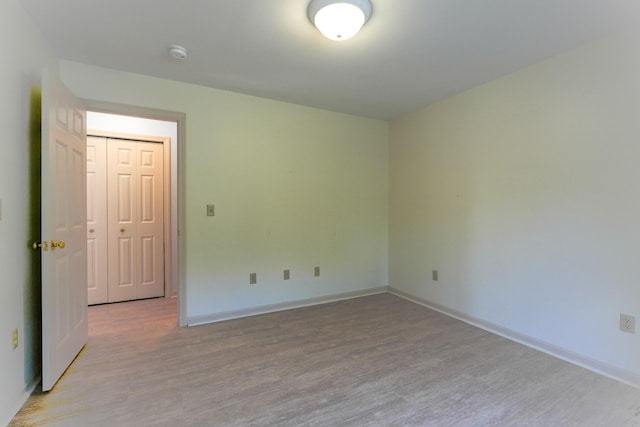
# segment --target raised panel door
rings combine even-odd
[[[108,302],[107,261],[107,202],[106,191],[107,187],[106,158],[106,137],[87,137],[87,237],[88,277],[87,284],[89,305],[104,303]]]
[[[139,190],[138,207],[137,237],[140,250],[138,271],[139,283],[137,287],[137,298],[146,298],[164,295],[164,193],[164,179],[163,172],[164,164],[162,144],[145,142],[143,143],[136,143],[138,168],[136,177]]]
[[[161,144],[114,139],[107,139],[108,186],[109,282],[109,302],[164,296],[164,208],[163,148]]]
[[[134,201],[137,196],[134,183],[135,165],[134,161],[135,153],[135,146],[131,146],[131,142],[109,139],[107,143],[108,191],[108,249],[109,253],[108,260],[109,272],[108,276],[109,302],[123,301],[136,299],[136,291],[133,270],[134,238],[136,225],[134,221]]]
[[[42,240],[48,242],[49,251],[43,244],[42,259],[42,390],[50,390],[88,340],[87,305],[86,187],[86,129],[84,108],[79,100],[57,79],[45,72],[43,76],[42,105]]]

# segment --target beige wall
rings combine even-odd
[[[186,292],[187,318],[360,290],[387,285],[388,125],[384,122],[267,100],[203,87],[62,61],[61,78],[81,98],[186,113]],[[216,205],[216,217],[205,216],[208,202]],[[258,285],[249,286],[249,273],[258,274]],[[284,268],[291,269],[291,281],[282,281]],[[313,278],[313,266],[321,266],[321,277]]]
[[[640,52],[636,35],[622,34],[574,50],[444,101],[391,123],[390,137],[390,286],[469,317],[503,328],[597,362],[640,386],[640,341],[637,336],[618,331],[619,313],[626,313],[640,317],[640,125]],[[440,281],[430,280],[433,269],[439,270]]]
[[[39,85],[42,67],[56,64],[56,60],[46,43],[22,9],[14,0],[6,0],[0,6],[0,35],[5,42],[0,77],[0,126],[2,130],[0,164],[0,365],[0,426],[8,422],[26,398],[31,382],[38,377],[40,369],[40,288],[37,256],[28,246],[29,242],[38,238],[39,210],[30,196],[35,193],[31,183],[35,180],[39,180],[38,171],[32,168],[32,162],[39,165],[39,159],[31,148],[30,120],[39,121],[39,104],[31,102],[33,84]],[[12,331],[17,328],[19,332],[19,347],[13,351],[11,337]],[[32,136],[39,149],[39,136],[35,132]],[[35,117],[31,112],[32,107],[36,112]]]

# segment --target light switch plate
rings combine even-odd
[[[207,208],[206,213],[207,211],[207,216],[215,216],[215,206],[212,204],[207,204]]]

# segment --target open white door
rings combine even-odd
[[[87,307],[86,177],[86,112],[81,102],[55,77],[44,72],[42,92],[42,247],[42,387],[45,392],[52,388],[86,343],[88,338]]]

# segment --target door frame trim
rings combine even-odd
[[[186,151],[186,124],[187,120],[186,113],[171,111],[86,99],[82,99],[86,106],[88,111],[157,120],[177,122],[177,132],[175,168],[170,168],[171,181],[176,183],[175,193],[176,197],[171,196],[171,237],[170,241],[171,249],[171,282],[177,284],[178,294],[178,317],[177,322],[180,327],[187,326],[186,293],[186,272],[185,265],[186,243],[186,205],[185,201],[186,193],[186,175],[185,171]],[[177,200],[177,206],[174,206],[174,200]]]

